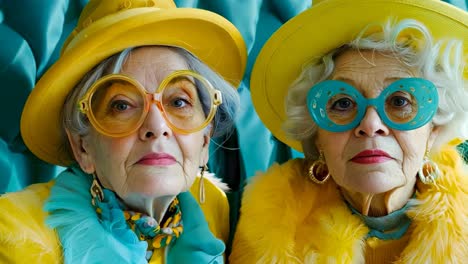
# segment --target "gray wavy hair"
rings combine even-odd
[[[79,101],[93,84],[99,79],[105,75],[119,73],[125,61],[135,48],[128,48],[114,55],[103,61],[85,75],[78,85],[69,93],[63,106],[62,119],[63,128],[67,129],[72,133],[83,136],[89,134],[90,124],[86,116],[80,112],[77,106]],[[211,125],[207,126],[206,131],[212,129],[211,133],[212,137],[216,137],[221,136],[231,131],[240,102],[239,96],[234,87],[227,82],[219,75],[202,62],[192,54],[184,49],[176,47],[167,47],[181,56],[186,62],[189,69],[198,73],[206,78],[217,90],[221,91],[223,100],[222,104],[218,106],[216,114],[212,120]],[[66,135],[65,130],[63,130],[62,141],[65,145],[63,146],[73,157]]]
[[[300,75],[290,86],[286,100],[286,107],[287,119],[283,126],[288,136],[302,142],[310,142],[316,135],[318,127],[313,121],[309,114],[306,104],[307,93],[314,84],[329,79],[334,70],[334,60],[346,50],[371,50],[393,55],[407,65],[418,69],[422,77],[434,83],[438,89],[439,99],[439,105],[438,110],[432,121],[433,125],[442,127],[434,145],[433,150],[450,139],[457,137],[467,138],[468,132],[468,104],[464,103],[468,101],[468,95],[466,90],[468,82],[464,77],[465,63],[463,48],[463,41],[458,39],[442,40],[435,42],[427,27],[415,20],[409,19],[398,21],[389,18],[382,26],[382,32],[365,35],[371,26],[367,27],[359,34],[357,38],[344,46],[334,50],[320,58],[313,60],[306,65]],[[311,158],[317,158],[317,151],[314,146],[304,146],[304,153]]]

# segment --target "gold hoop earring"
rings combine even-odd
[[[205,171],[208,171],[208,168],[206,164],[203,166],[198,167],[201,169],[200,173],[199,190],[199,200],[201,204],[205,203],[205,194],[204,179],[204,175]]]
[[[318,160],[313,161],[311,165],[309,166],[308,171],[308,175],[309,179],[318,184],[323,184],[329,179],[330,175],[328,168],[325,161],[324,156],[322,151],[320,151],[320,154]]]
[[[422,183],[430,185],[434,185],[436,180],[441,174],[441,173],[437,164],[429,159],[428,155],[429,151],[426,151],[426,153],[424,157],[422,166],[421,167],[418,172],[418,176]]]
[[[93,180],[90,188],[90,192],[92,197],[91,201],[92,205],[96,206],[96,202],[95,199],[97,199],[101,202],[102,202],[104,198],[104,194],[102,188],[96,175],[94,173],[93,175]]]

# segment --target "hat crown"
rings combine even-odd
[[[324,2],[326,0],[312,0],[311,3],[312,1],[312,5],[316,5],[320,3],[320,2]]]
[[[74,37],[78,34],[84,29],[88,27],[95,22],[105,17],[129,10],[131,9],[144,8],[165,9],[176,8],[176,6],[173,0],[90,0],[83,10],[79,18],[77,25],[66,41],[62,48],[62,53],[66,50],[68,45]]]

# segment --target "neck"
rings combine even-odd
[[[139,195],[131,195],[124,199],[124,203],[131,209],[139,212],[144,213],[152,217],[159,223],[160,223],[163,217],[169,206],[175,198],[175,196],[164,196],[155,198],[153,197],[150,198]]]
[[[405,185],[391,190],[383,193],[374,194],[370,193],[363,193],[355,192],[341,188],[341,192],[346,200],[348,202],[357,210],[363,215],[376,217],[381,216],[387,215],[405,206],[414,193],[414,184],[407,184]]]

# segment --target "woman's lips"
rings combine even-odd
[[[388,161],[393,159],[389,154],[383,151],[378,149],[373,149],[375,150],[365,150],[359,153],[353,157],[350,161],[361,164],[369,164],[380,163]]]
[[[173,156],[166,153],[153,153],[146,155],[140,159],[137,163],[143,165],[153,165],[166,166],[171,165],[176,163],[176,159]]]

